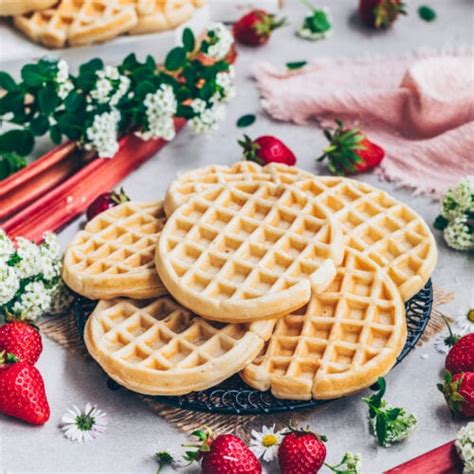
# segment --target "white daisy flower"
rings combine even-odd
[[[19,278],[22,279],[28,278],[39,274],[42,270],[42,260],[40,248],[32,242],[24,238],[20,237],[16,239],[17,245],[17,254],[20,259],[18,263],[15,266],[16,271]]]
[[[463,336],[474,332],[474,296],[469,296],[466,304],[459,304],[455,306],[453,320],[450,324],[451,330],[451,334],[448,328],[438,335],[434,342],[434,346],[437,351],[442,354],[445,354],[449,351],[450,347],[445,341],[452,335],[463,337]]]
[[[106,418],[106,413],[89,403],[87,403],[83,412],[75,405],[70,409],[68,409],[66,414],[61,417],[61,429],[63,432],[65,437],[73,441],[81,443],[94,440],[101,436],[103,432],[107,429],[108,422]]]
[[[16,273],[14,269],[6,264],[2,264],[0,267],[0,305],[6,304],[12,300],[15,296],[19,288],[20,283]]]
[[[262,431],[258,432],[252,429],[252,438],[250,442],[250,448],[258,458],[263,458],[264,461],[269,462],[273,461],[276,457],[278,452],[278,447],[282,440],[282,431],[275,431],[275,425],[269,428],[265,426],[262,426]]]

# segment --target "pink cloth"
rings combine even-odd
[[[348,125],[356,125],[363,129],[371,139],[385,148],[387,155],[377,171],[381,176],[400,185],[413,187],[416,192],[430,194],[437,197],[466,174],[474,174],[474,57],[469,52],[456,55],[441,55],[395,59],[367,59],[317,60],[302,69],[294,71],[278,71],[269,64],[258,64],[255,74],[262,97],[262,105],[269,114],[276,119],[303,124],[313,118],[325,124],[332,122],[334,118],[341,118]]]

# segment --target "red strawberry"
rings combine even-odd
[[[20,419],[32,424],[39,425],[46,423],[50,416],[50,411],[45,391],[44,383],[40,372],[33,366],[25,362],[16,362],[17,359],[10,353],[5,356],[2,352],[0,356],[0,413]]]
[[[263,10],[253,10],[241,18],[234,24],[233,31],[235,39],[240,43],[251,46],[258,46],[267,43],[271,35],[272,31],[284,25],[285,23],[285,19],[276,20],[275,15],[267,13]]]
[[[326,456],[326,448],[324,442],[326,438],[309,431],[309,429],[303,430],[292,430],[284,438],[278,450],[278,458],[280,469],[282,474],[312,474],[317,473],[324,463]]]
[[[273,162],[278,163],[282,163],[291,166],[296,164],[296,158],[294,154],[282,141],[275,137],[271,136],[262,136],[252,141],[246,134],[244,138],[237,142],[244,148],[244,156],[247,160],[254,161],[261,165],[265,165]]]
[[[461,372],[474,372],[474,333],[470,333],[460,338],[453,346],[448,353],[446,358],[445,367],[453,374]]]
[[[360,0],[359,5],[359,14],[363,22],[368,26],[375,28],[386,28],[392,25],[393,22],[397,19],[400,14],[406,15],[405,4],[402,0]]]
[[[437,387],[444,395],[448,405],[451,410],[466,417],[474,417],[474,372],[464,372],[453,375],[448,371],[446,371],[444,379],[444,384],[438,384]]]
[[[99,214],[111,208],[130,200],[123,190],[122,188],[118,193],[114,191],[104,193],[98,196],[89,206],[86,211],[87,219],[90,220]]]
[[[200,448],[195,452],[188,452],[187,457],[188,460],[197,460],[201,462],[202,474],[261,474],[262,470],[261,464],[254,454],[239,437],[232,435],[220,435],[213,439],[211,430],[206,427],[193,433],[199,440],[200,444],[196,445],[187,445],[187,447],[195,447]]]
[[[37,361],[42,351],[42,339],[38,330],[28,323],[21,321],[16,321],[12,322],[9,322],[0,327],[0,352],[10,353],[16,356],[21,361],[34,365]]]
[[[333,131],[324,128],[324,133],[331,145],[324,149],[324,154],[318,158],[318,162],[328,157],[328,169],[333,173],[338,175],[360,173],[367,171],[379,165],[385,155],[384,150],[379,146],[373,143],[358,129],[345,129],[342,121],[336,119],[337,128]]]

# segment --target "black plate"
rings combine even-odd
[[[181,396],[174,396],[166,397],[162,396],[150,397],[161,403],[190,410],[214,413],[241,415],[251,415],[275,413],[315,407],[326,402],[317,400],[303,401],[280,400],[276,398],[269,392],[260,392],[249,387],[239,376],[235,375],[217,386],[209,389]],[[408,330],[407,342],[397,360],[397,364],[401,362],[414,347],[420,338],[426,327],[430,317],[433,299],[432,281],[430,279],[423,289],[406,303],[406,311]],[[86,320],[97,303],[79,296],[74,303],[74,312],[78,329],[82,337]],[[110,389],[117,390],[122,388],[109,378],[107,383]]]

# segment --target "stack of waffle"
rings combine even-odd
[[[87,45],[106,41],[123,34],[139,34],[164,31],[173,29],[189,20],[193,15],[196,9],[203,5],[206,0],[5,0],[5,5],[0,6],[0,14],[13,15],[13,24],[27,36],[34,41],[53,48],[61,48],[67,46]]]
[[[434,238],[423,220],[409,207],[370,185],[346,178],[316,176],[296,168],[278,164],[263,166],[241,161],[230,167],[214,166],[186,173],[171,185],[163,202],[126,203],[96,216],[67,248],[64,264],[64,280],[75,292],[92,299],[102,299],[86,323],[85,341],[90,354],[115,381],[138,393],[156,395],[178,395],[209,388],[239,372],[249,386],[264,391],[270,389],[277,398],[305,400],[338,398],[366,388],[390,370],[405,343],[407,333],[404,302],[421,290],[434,270],[437,254]]]

